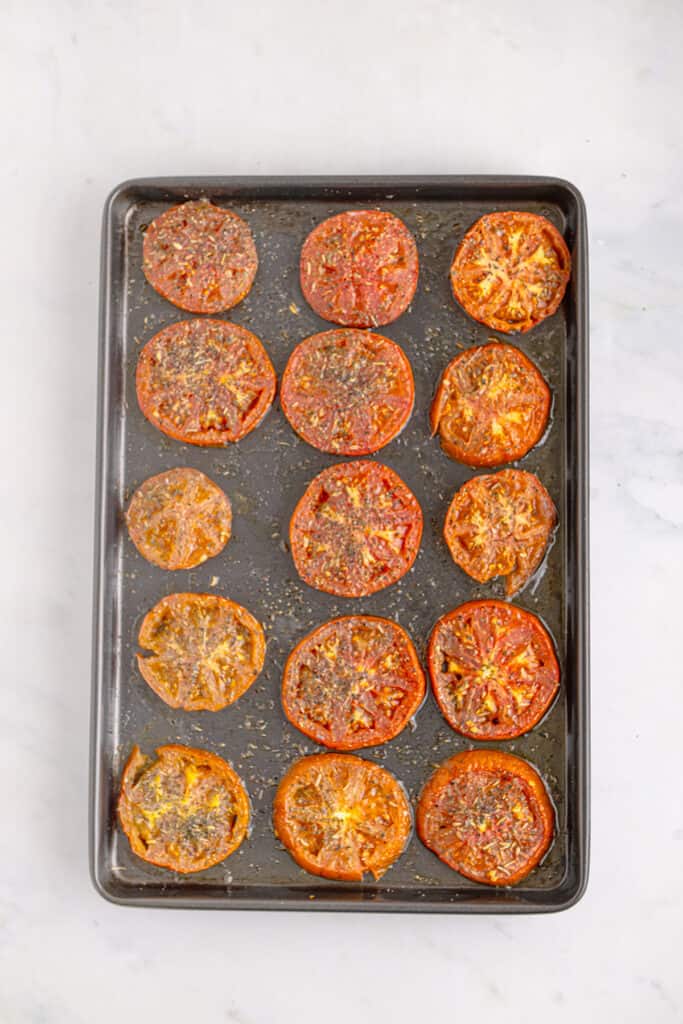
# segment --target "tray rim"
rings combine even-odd
[[[284,910],[390,913],[522,914],[562,912],[576,905],[586,892],[589,873],[590,810],[589,524],[589,328],[588,247],[586,205],[576,185],[561,177],[529,175],[236,175],[136,177],[124,180],[113,188],[105,201],[102,222],[99,286],[98,377],[94,519],[91,704],[89,762],[89,872],[94,889],[106,900],[118,906],[184,909]],[[438,190],[519,190],[521,202],[533,192],[560,192],[573,205],[576,225],[573,283],[575,299],[576,349],[576,397],[572,406],[577,464],[572,526],[576,556],[575,613],[576,730],[574,763],[576,812],[577,875],[565,898],[554,903],[542,902],[554,891],[564,891],[562,884],[539,895],[539,902],[496,903],[495,891],[477,890],[465,897],[404,899],[350,890],[342,900],[334,895],[310,899],[305,890],[273,886],[293,893],[288,897],[245,896],[233,890],[220,897],[119,895],[104,876],[100,859],[100,752],[104,726],[101,697],[104,683],[102,630],[105,582],[104,505],[108,497],[105,484],[108,459],[108,416],[111,404],[109,377],[112,248],[115,207],[128,192],[138,190],[180,191],[223,190],[285,190],[293,198],[305,199],[305,189],[323,189],[332,197],[344,191],[426,188]]]

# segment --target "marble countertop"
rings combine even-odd
[[[363,4],[251,3],[87,3],[81,0],[25,5],[9,0],[0,37],[0,84],[4,101],[0,270],[4,358],[1,528],[5,547],[1,623],[5,696],[0,707],[0,756],[5,784],[0,846],[0,1016],[1,1024],[108,1024],[123,1018],[297,1024],[436,1017],[522,1022],[594,1020],[673,1022],[683,1018],[682,929],[683,798],[679,750],[681,707],[680,575],[683,568],[683,353],[679,312],[683,266],[682,6],[673,0],[557,4],[381,0]],[[93,891],[86,864],[92,535],[99,239],[102,203],[115,182],[143,174],[286,173],[545,173],[571,179],[586,195],[591,244],[593,820],[591,878],[585,899],[565,914],[522,918],[251,914],[132,910],[108,905]]]

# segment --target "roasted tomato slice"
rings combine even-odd
[[[369,460],[335,465],[324,470],[312,481],[295,509],[290,526],[291,549],[296,568],[303,580],[314,588],[340,596],[359,597],[371,594],[396,582],[411,568],[419,549],[423,523],[421,510],[416,498],[394,471],[383,465]]]
[[[261,625],[245,608],[221,596],[208,594],[176,593],[162,598],[144,618],[139,633],[139,646],[152,653],[137,656],[138,666],[145,681],[169,706],[191,711],[200,710],[217,711],[235,702],[253,683],[263,668],[265,653],[265,638]]]
[[[385,619],[371,616],[348,616],[325,623],[302,640],[291,653],[285,667],[282,691],[285,714],[292,724],[318,743],[337,750],[352,750],[387,742],[399,734],[419,708],[425,693],[425,679],[414,647],[407,633],[397,624]]]
[[[451,868],[468,878],[486,884],[500,886],[515,884],[525,877],[538,865],[550,846],[554,832],[554,812],[543,782],[534,768],[520,757],[493,750],[478,750],[459,753],[447,760],[434,774],[424,788],[417,807],[417,829],[422,842]]]
[[[535,475],[521,470],[509,469],[493,474],[475,477],[466,482],[455,495],[446,516],[444,535],[454,561],[476,581],[483,583],[497,576],[505,576],[506,595],[511,596],[524,586],[541,563],[557,520],[556,510],[547,491]]]
[[[507,333],[526,331],[557,311],[562,300],[571,271],[571,258],[563,237],[550,221],[540,215],[516,211],[490,213],[482,217],[469,229],[456,252],[450,274],[454,296],[470,316],[496,330]]]
[[[259,424],[271,405],[276,389],[276,376],[270,360],[258,338],[246,329],[230,322],[208,319],[184,320],[167,326],[146,343],[139,356],[136,378],[137,395],[141,410],[150,422],[166,434],[185,443],[206,446],[224,445],[241,439]]]
[[[527,454],[541,438],[547,425],[551,398],[550,390],[534,364],[519,350],[507,344],[492,343],[464,351],[451,362],[442,376],[431,410],[432,434],[439,432],[443,449],[452,458],[471,466],[493,466],[517,460]]]
[[[417,248],[412,234],[399,218],[385,211],[366,210],[340,213],[323,221],[309,234],[302,248],[300,263],[300,282],[304,297],[318,315],[331,322],[352,327],[375,327],[393,322],[407,309],[415,294],[419,270]]]
[[[323,451],[339,455],[365,455],[376,451],[393,439],[403,428],[410,416],[414,401],[414,383],[410,363],[400,347],[389,339],[377,334],[353,329],[337,329],[317,334],[304,340],[293,351],[283,376],[280,398],[283,410],[292,427],[306,442]]]
[[[231,535],[231,505],[225,493],[200,471],[190,468],[175,468],[147,479],[134,493],[126,515],[128,529],[131,539],[143,557],[163,569],[171,570],[192,568],[221,552]]]
[[[500,601],[485,600],[466,603],[443,616],[437,623],[431,635],[428,651],[428,664],[434,694],[448,723],[460,733],[473,739],[502,740],[518,736],[534,727],[547,711],[559,688],[559,668],[551,638],[539,619],[531,613]]]
[[[216,313],[233,307],[247,295],[253,283],[258,265],[257,252],[249,226],[235,213],[202,200],[187,202],[168,210],[152,221],[145,233],[143,247],[143,270],[148,281],[156,291],[179,308],[194,313]]]
[[[179,745],[167,745],[157,749],[155,759],[144,756],[136,745],[123,772],[118,808],[119,820],[134,853],[149,863],[183,873],[200,871],[222,861],[237,849],[246,835],[250,818],[249,799],[240,778],[223,759],[207,751]]]
[[[274,827],[277,835],[299,865],[312,874],[343,881],[361,881],[367,872],[379,879],[402,853],[408,841],[412,825],[409,803],[400,783],[387,771],[378,765],[349,754],[320,754],[303,758],[288,771],[279,786],[274,803]]]

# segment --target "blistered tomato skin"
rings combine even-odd
[[[508,211],[484,215],[468,230],[456,252],[451,268],[450,276],[454,297],[474,319],[504,333],[525,332],[556,312],[563,298],[571,272],[571,257],[563,237],[550,221],[540,215],[518,211]]]
[[[424,844],[451,868],[471,880],[492,886],[508,886],[520,882],[539,864],[551,845],[555,829],[555,815],[544,784],[535,769],[527,762],[511,754],[493,750],[477,750],[458,753],[441,765],[426,784],[419,799],[416,820],[418,834]]]
[[[292,352],[282,379],[280,399],[284,413],[294,430],[310,445],[331,454],[357,456],[373,453],[387,444],[402,430],[410,416],[414,401],[414,381],[409,361],[399,346],[389,339],[375,333],[347,328],[323,332],[305,339]]]
[[[547,711],[558,692],[560,672],[552,641],[541,621],[531,613],[504,602],[494,600],[471,601],[449,612],[438,621],[431,635],[428,648],[428,665],[434,694],[445,717],[454,730],[474,740],[505,740],[519,736],[534,727]]]
[[[312,481],[295,509],[290,526],[290,545],[295,566],[303,581],[317,589],[344,597],[361,597],[374,593],[398,581],[413,565],[419,549],[423,524],[422,513],[417,499],[394,471],[370,459],[333,465],[324,470]]]
[[[181,873],[201,871],[222,861],[237,849],[246,836],[250,819],[249,799],[240,778],[223,759],[208,751],[179,745],[167,745],[157,749],[155,758],[147,757],[135,746],[124,769],[117,809],[120,823],[136,855],[151,864]]]
[[[362,881],[366,873],[378,880],[400,856],[408,842],[412,826],[411,810],[403,789],[394,776],[378,765],[350,754],[328,753],[303,758],[292,766],[279,785],[275,799],[273,824],[276,835],[301,867],[312,874],[340,881]]]
[[[557,521],[557,514],[550,495],[535,475],[521,470],[509,469],[470,479],[457,491],[448,510],[444,527],[444,536],[453,560],[476,581],[484,583],[497,576],[505,577],[505,594],[510,597],[525,585],[541,564]]]
[[[149,421],[167,435],[183,442],[203,446],[221,446],[240,440],[260,423],[272,403],[276,389],[276,375],[270,360],[258,338],[244,327],[224,321],[209,319],[183,320],[164,328],[145,345],[139,356],[136,375],[136,389],[140,408]]]
[[[138,667],[144,679],[159,697],[172,707],[192,711],[206,710],[218,711],[235,702],[253,683],[263,668],[265,653],[265,637],[260,623],[243,607],[228,599],[215,594],[175,593],[161,599],[145,616],[140,629],[138,643],[147,653],[137,655]]]
[[[219,553],[230,539],[232,518],[230,501],[225,493],[200,471],[190,468],[175,468],[147,479],[134,493],[126,514],[126,521],[130,537],[141,555],[162,569],[173,570],[193,568]]]
[[[453,459],[474,467],[492,467],[522,458],[539,442],[547,426],[551,400],[550,390],[537,368],[521,351],[507,344],[492,343],[465,350],[453,360],[443,373],[431,410],[432,434],[439,433],[443,450]]]
[[[315,629],[294,648],[287,661],[283,677],[282,695],[285,714],[292,724],[316,742],[334,750],[352,750],[387,742],[399,734],[420,707],[425,693],[425,680],[416,651],[407,633],[395,623],[375,616],[350,616],[330,621]]]
[[[148,281],[156,291],[179,308],[192,313],[214,314],[232,308],[246,296],[252,286],[258,266],[257,252],[251,232],[246,222],[236,214],[204,200],[190,201],[165,211],[148,226],[143,241],[143,270]]]
[[[406,311],[415,294],[419,271],[417,248],[412,234],[399,218],[385,210],[346,211],[326,219],[311,232],[303,245],[300,261],[300,282],[304,297],[317,314],[328,321],[349,327],[377,327],[391,323]]]

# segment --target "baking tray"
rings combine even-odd
[[[586,885],[588,856],[587,331],[588,300],[586,220],[582,196],[570,183],[550,177],[226,177],[139,179],[118,185],[106,202],[103,225],[96,509],[90,842],[92,878],[101,895],[119,904],[175,907],[516,913],[561,910],[578,901]],[[405,853],[378,883],[344,884],[313,877],[298,867],[272,834],[271,807],[276,785],[292,761],[320,749],[285,721],[279,697],[282,665],[293,645],[323,620],[354,611],[393,618],[409,631],[421,654],[436,618],[465,600],[502,594],[501,581],[480,587],[453,564],[442,538],[442,524],[451,496],[473,471],[447,458],[429,434],[428,411],[438,375],[459,350],[497,335],[469,318],[451,297],[448,272],[454,251],[467,227],[482,214],[511,207],[546,214],[564,234],[574,258],[571,283],[560,312],[525,335],[509,339],[537,363],[553,390],[552,425],[543,442],[518,464],[540,475],[559,511],[559,529],[542,571],[514,602],[541,615],[555,639],[562,673],[560,696],[545,719],[527,736],[490,746],[516,752],[538,766],[557,809],[557,836],[547,858],[525,881],[513,888],[495,889],[467,881],[440,862],[414,835]],[[141,415],[135,396],[135,367],[140,346],[163,326],[188,316],[158,296],[145,280],[140,263],[145,225],[171,204],[202,196],[232,208],[249,222],[259,251],[259,271],[249,297],[223,316],[254,331],[262,339],[280,377],[293,346],[304,337],[333,326],[317,317],[301,297],[297,259],[305,236],[321,219],[347,208],[381,207],[401,216],[418,240],[421,279],[410,311],[380,331],[399,343],[410,357],[416,381],[416,407],[404,432],[374,457],[395,469],[418,497],[425,515],[424,538],[415,566],[397,585],[352,602],[309,589],[296,575],[287,547],[288,524],[294,505],[313,475],[336,460],[307,446],[289,427],[276,401],[264,422],[237,445],[217,450],[184,445],[164,436]],[[233,856],[207,871],[183,877],[136,859],[116,823],[115,802],[121,768],[135,741],[147,752],[170,741],[208,748],[229,760],[246,782],[254,811],[250,836]],[[141,679],[134,661],[140,619],[162,596],[178,590],[221,593],[247,606],[263,623],[268,639],[266,669],[245,695],[225,711],[190,713],[169,709]],[[226,490],[234,508],[234,535],[222,554],[192,571],[164,572],[142,559],[128,539],[122,514],[135,487],[151,475],[184,464],[201,469]],[[413,803],[435,765],[458,751],[476,746],[447,726],[430,694],[412,726],[390,743],[357,753],[386,766],[402,781]]]

